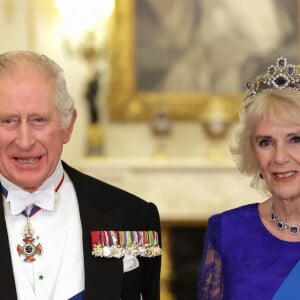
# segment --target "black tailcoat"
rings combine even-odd
[[[85,299],[118,300],[140,300],[140,293],[143,297],[143,300],[155,300],[159,299],[159,286],[161,261],[160,257],[150,258],[139,258],[139,268],[129,272],[123,273],[123,263],[122,259],[114,258],[101,258],[92,256],[91,252],[92,250],[90,232],[100,230],[154,230],[158,232],[160,237],[160,224],[159,215],[156,207],[153,203],[148,203],[129,193],[80,172],[63,163],[64,169],[69,176],[75,188],[78,200],[83,234],[85,279]],[[1,238],[0,257],[0,270],[1,274],[0,283],[1,295],[7,300],[17,299],[8,240],[8,236],[4,216],[3,205],[0,205],[0,234]]]

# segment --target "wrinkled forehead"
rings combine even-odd
[[[44,81],[48,83],[50,85],[54,83],[54,79],[51,75],[46,72],[43,72],[34,68],[25,68],[20,66],[14,69],[7,69],[4,71],[0,72],[0,85],[2,81],[8,82],[8,81],[12,83],[19,84],[23,82],[29,83],[35,81],[40,81],[38,82]]]

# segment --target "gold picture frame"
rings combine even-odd
[[[237,119],[240,105],[244,95],[239,91],[235,93],[221,94],[209,92],[203,92],[179,93],[143,91],[137,89],[135,57],[136,53],[135,45],[136,7],[137,0],[121,0],[115,2],[115,8],[112,19],[110,46],[110,61],[111,67],[109,88],[108,91],[108,100],[109,116],[111,121],[144,121],[153,120],[158,110],[162,108],[172,120],[201,120],[206,117],[204,115],[213,99],[218,99],[218,106],[221,101],[221,107],[226,108],[227,117],[233,121]]]

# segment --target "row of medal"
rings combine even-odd
[[[91,231],[92,243],[92,255],[96,257],[117,258],[121,258],[127,255],[140,256],[149,258],[159,256],[163,253],[159,245],[158,233],[155,231],[150,230],[150,231],[104,231]]]

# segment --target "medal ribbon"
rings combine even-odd
[[[36,245],[34,242],[33,234],[30,222],[30,217],[37,213],[37,212],[42,209],[36,205],[33,205],[28,215],[26,208],[20,213],[25,216],[27,218],[27,222],[25,227],[24,230],[24,237],[23,241],[24,245],[23,246],[17,245],[17,251],[19,255],[23,255],[25,256],[24,261],[28,262],[32,262],[36,259],[33,257],[37,254],[41,254],[42,250],[42,246],[39,244]],[[63,182],[64,178],[64,173],[59,183],[55,189],[55,192],[57,192],[61,186]],[[3,186],[1,186],[2,190],[2,192],[7,199],[8,192]]]
[[[137,256],[149,257],[160,256],[161,254],[161,249],[159,245],[158,233],[152,230],[146,231],[122,231],[104,230],[99,231],[91,231],[92,249],[92,254],[97,257],[115,257],[119,258],[124,256],[127,254]]]

